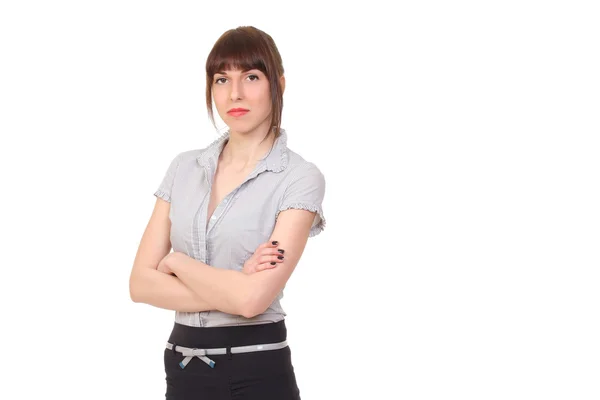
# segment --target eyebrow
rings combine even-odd
[[[256,68],[249,68],[251,69],[247,69],[240,71],[243,73],[250,72],[248,71],[256,70]],[[215,75],[217,74],[226,75],[228,74],[224,71],[218,71],[214,73],[216,74]]]

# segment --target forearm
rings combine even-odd
[[[199,296],[205,299],[210,299],[210,303],[218,310],[224,312],[236,315],[246,316],[248,312],[248,301],[250,298],[251,289],[249,276],[241,272],[233,270],[227,270],[216,268],[194,259],[182,253],[181,256],[169,259],[168,263],[169,267],[185,285]]]
[[[136,302],[148,304],[160,308],[184,312],[198,312],[202,311],[215,310],[215,308],[182,282],[179,278],[150,268],[143,268],[137,272],[130,282],[130,288],[132,300]]]

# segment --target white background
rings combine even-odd
[[[599,14],[591,2],[553,1],[362,3],[288,2],[6,1],[0,7],[0,153],[2,192],[1,284],[2,399],[164,399],[163,347],[173,325],[173,312],[131,302],[128,291],[129,272],[142,234],[154,206],[156,190],[172,158],[180,151],[204,147],[217,137],[204,108],[204,63],[212,45],[226,29],[253,24],[273,36],[283,57],[287,80],[283,122],[291,148],[319,166],[328,181],[324,207],[328,227],[310,241],[283,298],[294,366],[303,399],[598,399],[600,395],[599,297],[600,181],[599,111],[600,105]]]

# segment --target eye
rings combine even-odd
[[[221,78],[217,78],[215,81],[216,84],[226,83],[224,81],[227,79],[223,77],[219,77]]]
[[[248,76],[248,80],[249,79],[252,81],[258,80],[260,78],[256,75],[252,74]]]

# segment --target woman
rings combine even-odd
[[[215,44],[206,61],[206,99],[209,115],[214,125],[213,104],[230,130],[206,148],[181,152],[173,159],[157,191],[155,208],[142,238],[131,273],[130,288],[132,300],[176,311],[174,326],[166,346],[164,357],[168,399],[300,399],[286,337],[285,314],[280,304],[284,288],[303,252],[308,238],[321,232],[325,225],[322,208],[325,186],[324,177],[318,168],[287,147],[287,133],[280,127],[285,84],[284,71],[277,47],[269,35],[253,27],[240,27],[224,33]]]

